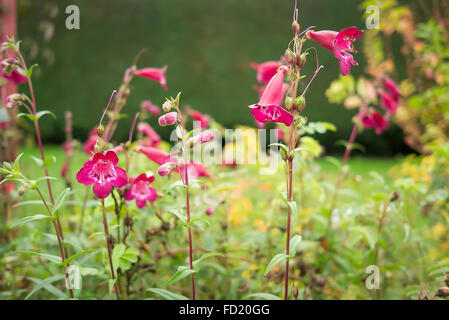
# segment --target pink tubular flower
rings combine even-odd
[[[171,158],[169,161],[161,165],[158,169],[158,175],[162,177],[165,176],[169,175],[174,168],[176,168],[177,164],[177,163],[176,159]]]
[[[376,111],[375,111],[370,114],[363,114],[358,115],[358,117],[361,121],[364,128],[371,128],[375,130],[376,134],[380,134],[389,127],[389,123],[387,118],[386,118]]]
[[[391,78],[387,77],[386,76],[383,80],[383,86],[390,92],[391,96],[394,100],[398,101],[401,94],[397,85]]]
[[[189,109],[187,113],[188,113],[188,115],[192,117],[193,120],[201,122],[200,123],[200,127],[203,129],[208,127],[209,125],[209,121],[210,117],[199,112],[191,109]]]
[[[89,136],[87,140],[83,145],[83,150],[89,155],[91,155],[92,152],[94,152],[95,147],[98,137],[98,135],[97,128],[93,128],[89,133]]]
[[[249,65],[253,68],[257,70],[257,81],[260,83],[268,83],[275,74],[276,74],[278,69],[280,65],[279,62],[275,61],[269,61],[259,64],[253,62]]]
[[[21,84],[26,82],[27,81],[27,77],[23,75],[17,70],[17,66],[19,65],[18,61],[12,58],[8,58],[3,60],[0,62],[0,77],[1,77],[15,84]]]
[[[147,111],[152,115],[156,116],[159,115],[160,111],[160,108],[157,106],[153,105],[151,101],[149,100],[144,100],[146,101],[142,101],[141,106],[142,109]]]
[[[137,70],[135,73],[138,76],[143,77],[159,82],[164,89],[165,90],[167,90],[167,82],[165,74],[166,71],[168,66],[167,65],[161,68],[145,68]]]
[[[162,140],[161,138],[156,132],[149,124],[141,122],[141,123],[138,124],[137,129],[138,132],[145,135],[150,140],[150,144],[151,146],[155,146],[159,144]]]
[[[267,85],[258,103],[253,105],[247,106],[252,109],[251,113],[257,121],[264,123],[267,122],[278,122],[283,123],[287,126],[291,125],[294,117],[287,111],[280,106],[284,97],[283,84],[285,74],[287,69],[285,67],[281,67],[279,71],[273,77]]]
[[[334,53],[335,58],[339,60],[341,72],[345,76],[349,74],[351,70],[351,65],[357,66],[358,64],[353,58],[353,56],[347,52],[352,52],[356,53],[358,52],[354,49],[353,42],[359,38],[363,34],[363,30],[359,30],[355,27],[350,27],[339,32],[327,30],[314,32],[312,31],[308,33],[311,39],[318,43],[320,45]]]
[[[136,204],[138,208],[143,208],[148,200],[151,202],[155,201],[157,197],[157,193],[155,189],[149,186],[155,180],[154,176],[148,177],[144,174],[140,174],[137,178],[130,178],[131,188],[125,192],[125,200],[130,201],[134,199],[136,200]]]
[[[160,165],[164,164],[165,163],[170,160],[170,154],[164,151],[154,147],[149,147],[137,146],[136,150],[144,154],[151,160]]]
[[[175,112],[169,112],[159,117],[158,122],[160,126],[164,126],[171,125],[175,124],[178,119],[178,114]]]
[[[112,191],[112,187],[120,188],[126,185],[128,181],[126,171],[116,166],[118,159],[117,155],[113,151],[108,151],[106,154],[100,153],[95,154],[92,160],[85,162],[83,166],[77,174],[77,181],[88,186],[94,184],[93,191],[96,196],[101,199],[106,198]]]
[[[214,138],[214,134],[212,130],[206,130],[198,134],[193,137],[192,138],[192,144],[194,145],[206,143],[212,141]]]
[[[198,178],[198,177],[211,178],[211,176],[206,170],[204,165],[200,163],[192,163],[194,162],[187,164],[187,168],[189,180],[194,180]],[[183,181],[185,181],[185,166],[186,165],[182,164],[179,167],[180,173]]]
[[[398,100],[396,100],[389,94],[383,91],[381,93],[381,107],[385,110],[386,110],[388,114],[392,115],[396,113],[398,106]]]

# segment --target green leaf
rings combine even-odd
[[[192,219],[191,219],[189,223],[186,223],[186,227],[190,227],[195,223],[199,221],[203,222],[209,227],[210,227],[210,223],[205,219],[200,217],[196,217]]]
[[[13,165],[13,170],[17,172],[20,172],[20,160],[22,157],[24,153],[20,153],[16,158]]]
[[[277,146],[281,148],[287,152],[287,153],[289,152],[289,148],[284,144],[280,143],[272,143],[274,144],[269,144],[268,147],[269,148],[272,146]]]
[[[374,233],[375,232],[367,227],[359,226],[352,226],[348,228],[348,231],[353,232],[355,232],[363,234],[365,238],[371,249],[373,249],[374,248],[377,241],[377,235]]]
[[[200,271],[202,261],[208,258],[216,256],[223,256],[223,254],[219,253],[215,253],[211,252],[213,253],[207,253],[203,255],[198,259],[192,262],[193,266],[193,267],[195,271],[199,272],[199,269]]]
[[[174,209],[169,209],[168,211],[178,217],[183,223],[187,223],[187,217],[182,214],[178,211]]]
[[[28,78],[30,78],[32,74],[34,68],[38,66],[38,64],[34,64],[30,67],[29,67],[25,75]]]
[[[282,263],[287,259],[287,255],[284,253],[280,253],[276,255],[275,255],[269,263],[264,273],[265,276],[270,272],[273,267],[280,263]]]
[[[59,280],[64,279],[64,275],[59,274],[59,275],[52,276],[42,280],[36,279],[35,279],[38,283],[32,290],[25,298],[25,300],[27,300],[33,295],[41,289],[46,287],[50,284],[54,282]]]
[[[37,116],[31,115],[33,114],[23,113],[19,113],[18,115],[17,113],[17,118],[25,117],[34,122],[35,121],[37,120]]]
[[[190,299],[182,295],[177,294],[167,290],[158,288],[150,288],[146,291],[152,292],[159,295],[165,299],[168,300],[188,300]]]
[[[289,246],[290,248],[290,256],[294,257],[295,256],[298,249],[302,241],[302,236],[298,235],[295,235],[295,236],[291,238]]]
[[[47,215],[39,214],[35,214],[37,215],[29,216],[25,217],[14,223],[7,228],[12,229],[20,225],[34,221],[43,220],[55,220],[55,218]]]
[[[169,193],[173,190],[178,187],[185,187],[185,186],[182,180],[179,180],[171,184],[165,189],[165,193]]]
[[[52,214],[56,216],[57,218],[57,212],[64,202],[65,199],[69,194],[71,190],[70,188],[66,188],[66,189],[62,191],[56,200],[55,203],[54,207],[51,210]]]
[[[60,299],[66,299],[67,297],[67,295],[63,292],[54,286],[50,283],[44,283],[42,287],[55,296]],[[35,283],[39,285],[42,281],[42,280],[37,278],[29,277],[28,279],[32,280]],[[62,279],[61,275],[58,275],[60,279],[61,277]],[[31,294],[27,295],[30,296],[30,295]]]
[[[250,298],[254,298],[266,300],[281,300],[281,298],[272,294],[268,293],[253,293],[255,294],[250,294],[243,297],[242,300],[245,300]]]
[[[166,283],[161,286],[164,287],[165,287],[170,285],[196,272],[196,271],[189,268],[190,267],[183,266],[179,266],[177,271]]]
[[[53,255],[41,253],[30,251],[16,251],[16,253],[19,253],[28,254],[40,256],[47,259],[48,260],[55,263],[60,264],[62,263],[62,261],[60,257]]]
[[[98,249],[89,249],[80,252],[66,259],[62,264],[62,266],[66,266],[70,263],[75,259],[83,255],[96,251]]]
[[[42,116],[46,115],[49,115],[53,117],[55,120],[56,118],[56,117],[54,113],[48,110],[42,110],[44,111],[40,111],[36,113],[37,120],[38,118],[39,120]]]

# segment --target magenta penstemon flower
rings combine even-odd
[[[148,68],[138,69],[135,73],[135,75],[153,80],[159,82],[162,87],[166,90],[167,90],[167,82],[165,74],[166,71],[168,66],[165,66],[161,68]]]
[[[160,109],[158,106],[154,105],[153,104],[150,100],[144,100],[146,101],[142,101],[141,106],[142,109],[148,111],[151,115],[156,116],[160,114]]]
[[[389,127],[388,117],[386,117],[382,116],[379,112],[370,110],[369,112],[359,114],[357,117],[361,122],[364,128],[371,128],[375,130],[376,134],[380,134]]]
[[[126,171],[123,169],[116,166],[118,159],[117,155],[112,151],[108,151],[106,154],[100,153],[95,154],[92,160],[85,162],[83,166],[77,174],[77,181],[88,186],[94,184],[93,191],[96,196],[101,199],[106,198],[112,191],[112,187],[120,188],[126,185],[128,181]]]
[[[169,153],[154,147],[148,147],[138,146],[135,151],[138,151],[144,154],[151,160],[160,165],[161,165],[169,161],[171,157]]]
[[[308,32],[309,37],[320,45],[334,53],[335,58],[339,60],[340,64],[340,68],[343,75],[347,75],[350,73],[352,65],[357,66],[358,64],[353,58],[353,57],[349,52],[357,53],[358,52],[354,49],[353,42],[359,38],[363,33],[363,31],[358,29],[355,27],[350,27],[339,32],[327,30],[319,31],[316,32],[312,31]]]
[[[26,82],[27,80],[26,76],[23,75],[19,70],[19,62],[16,60],[12,58],[8,58],[3,60],[0,62],[0,77],[1,77],[15,84],[21,84]]]
[[[388,114],[392,115],[396,113],[399,103],[399,101],[395,99],[388,93],[384,91],[381,91],[380,95],[381,97],[381,107],[385,110],[386,110]]]
[[[157,146],[162,140],[161,138],[156,132],[148,123],[140,122],[137,127],[137,131],[142,134],[143,134],[148,138],[149,142],[149,146]]]
[[[264,83],[264,84],[268,83],[271,79],[277,72],[280,65],[278,61],[269,61],[259,64],[253,62],[249,65],[253,68],[257,70],[257,81],[260,83]]]
[[[136,204],[138,208],[143,208],[148,200],[151,202],[155,201],[157,197],[157,193],[155,189],[149,186],[155,180],[154,176],[147,177],[144,173],[135,178],[129,178],[131,185],[130,189],[126,191],[125,196],[125,200],[130,201],[136,199]]]
[[[283,89],[284,82],[284,78],[287,68],[282,66],[277,73],[271,79],[264,90],[259,102],[248,107],[252,109],[251,113],[257,121],[262,123],[271,122],[283,123],[287,126],[291,126],[294,116],[280,106],[284,97],[285,93]]]
[[[209,121],[210,117],[195,110],[189,109],[188,108],[187,112],[190,117],[192,117],[193,120],[201,122],[200,123],[200,127],[203,129],[208,127],[209,125]]]

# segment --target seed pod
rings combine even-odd
[[[390,197],[390,202],[393,202],[399,199],[400,196],[398,192],[396,191],[394,191]]]

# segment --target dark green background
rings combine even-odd
[[[246,106],[257,101],[257,93],[251,88],[256,82],[256,72],[248,66],[251,61],[260,62],[279,59],[291,38],[291,27],[293,0],[85,0],[33,1],[19,0],[19,37],[23,39],[42,39],[42,34],[36,26],[43,20],[51,20],[55,25],[55,33],[51,41],[43,45],[55,53],[54,65],[47,65],[41,53],[34,62],[40,64],[42,70],[34,76],[39,108],[52,110],[57,116],[58,120],[43,119],[43,135],[46,142],[62,142],[65,110],[72,110],[73,116],[75,137],[84,140],[88,132],[98,121],[112,90],[119,87],[124,70],[131,64],[136,53],[144,47],[148,50],[140,60],[138,66],[160,67],[168,63],[168,91],[164,92],[157,83],[141,78],[133,80],[131,96],[123,112],[134,114],[139,108],[141,100],[148,99],[160,105],[166,96],[174,95],[182,90],[182,102],[210,115],[227,128],[240,124],[253,125],[253,120]],[[319,48],[320,63],[326,66],[310,89],[305,113],[311,121],[331,121],[337,126],[339,132],[318,137],[330,152],[342,149],[335,147],[335,140],[348,139],[352,126],[351,120],[353,113],[340,106],[328,103],[324,93],[330,83],[339,73],[338,63],[330,52]],[[319,29],[340,29],[350,26],[365,27],[358,0],[301,0],[300,5],[300,22],[303,29],[313,24]],[[358,141],[366,146],[370,154],[392,155],[409,150],[403,145],[401,131],[394,127],[379,137],[370,131],[362,133]],[[67,30],[65,26],[65,7],[70,4],[78,5],[81,12],[81,30]],[[126,139],[132,119],[122,119],[115,138],[118,142]],[[51,1],[59,6],[59,15],[54,19],[48,19],[44,4]],[[363,54],[357,54],[356,59],[361,65],[353,69],[356,75],[363,71]],[[311,61],[305,73],[311,75],[315,63]],[[167,137],[168,130],[159,130]],[[361,42],[355,45],[361,47]]]

